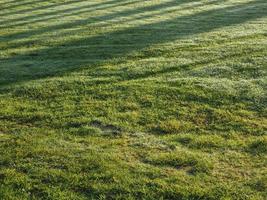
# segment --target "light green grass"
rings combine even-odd
[[[43,199],[204,199],[267,199],[267,181],[267,114],[267,11],[267,0],[151,0],[147,1],[135,0],[51,0],[47,1],[35,0],[0,0],[0,199],[6,200]]]

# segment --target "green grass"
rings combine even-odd
[[[0,0],[0,199],[6,200],[43,199],[188,199],[267,199],[267,78],[267,0],[151,0],[147,1],[135,0],[20,0]]]

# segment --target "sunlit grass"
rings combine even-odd
[[[174,0],[151,1],[103,0],[90,1],[84,0],[24,1],[0,0],[0,199],[190,199],[266,199],[266,161],[267,144],[266,140],[267,122],[266,115],[267,21],[266,14],[267,4],[265,0],[204,0],[200,1]]]

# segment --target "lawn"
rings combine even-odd
[[[267,40],[267,0],[80,0],[0,0],[0,200],[26,200],[31,199],[62,200],[109,199],[125,199],[216,200],[220,199],[261,200],[267,199]]]

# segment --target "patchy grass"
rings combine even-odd
[[[149,1],[131,0],[55,0],[51,1],[27,0],[16,1],[10,0],[0,0],[0,195],[1,199],[139,199],[266,199],[266,182],[267,82],[267,38],[267,4],[265,0],[189,0],[153,0]]]
[[[267,152],[267,138],[265,137],[266,138],[255,140],[257,141],[253,141],[248,147],[248,151],[252,153],[253,154],[260,155],[265,154],[266,156]]]
[[[174,167],[174,168],[184,170],[189,173],[195,174],[196,173],[207,173],[211,168],[212,170],[212,165],[210,161],[206,158],[205,158],[203,154],[199,155],[191,153],[187,151],[173,151],[170,153],[163,153],[155,155],[148,155],[147,158],[147,162],[152,163],[150,164],[158,165]]]

